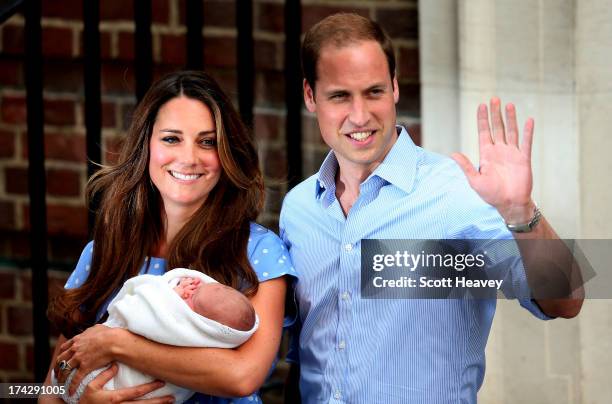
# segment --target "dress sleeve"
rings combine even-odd
[[[295,322],[297,315],[297,305],[294,292],[294,286],[298,276],[284,243],[275,233],[256,224],[252,229],[252,233],[249,245],[249,259],[252,266],[255,271],[260,283],[287,275],[288,283],[285,306],[285,317],[283,327],[289,327]]]
[[[93,248],[93,241],[90,241],[85,247],[82,252],[80,256],[79,260],[75,268],[69,277],[64,287],[66,289],[70,289],[80,287],[88,277],[92,258]]]

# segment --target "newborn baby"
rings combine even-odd
[[[249,300],[238,291],[222,284],[202,273],[184,268],[178,268],[167,272],[163,276],[147,275],[140,275],[127,280],[108,307],[109,318],[104,324],[110,327],[122,327],[156,342],[177,346],[234,348],[245,342],[257,329],[259,320]],[[154,380],[152,377],[118,362],[118,373],[103,387],[108,390],[113,390],[143,384]],[[176,402],[183,402],[191,396],[193,392],[167,382],[163,387],[142,397],[149,398],[174,395]],[[73,395],[68,396],[68,389],[76,369],[70,374],[65,382],[66,392],[61,398],[68,403],[77,403],[85,388],[104,368],[93,370],[84,378]],[[53,371],[52,376],[53,384],[59,384]]]
[[[256,318],[254,309],[250,302],[243,294],[228,286],[218,283],[203,283],[199,278],[187,277],[180,277],[170,281],[171,286],[176,283],[176,285],[173,289],[193,311],[202,316],[236,330],[247,331],[252,329]]]

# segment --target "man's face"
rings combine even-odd
[[[385,55],[380,45],[374,41],[362,41],[339,48],[332,45],[323,46],[317,65],[317,79],[314,90],[304,80],[304,96],[307,109],[316,114],[323,140],[333,149],[340,165],[341,170],[366,170],[369,174],[381,163],[397,138],[395,129],[396,117],[395,105],[400,97],[396,79],[392,80]]]

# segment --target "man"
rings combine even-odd
[[[293,364],[291,375],[298,375],[302,402],[397,403],[441,403],[474,402],[484,376],[484,351],[495,309],[496,300],[365,299],[360,296],[361,239],[391,239],[510,238],[509,229],[521,231],[513,234],[516,239],[557,237],[531,199],[532,177],[530,162],[533,121],[528,119],[520,147],[514,106],[506,106],[506,130],[497,97],[491,100],[492,133],[486,105],[479,106],[478,115],[481,161],[477,172],[464,155],[455,154],[452,160],[426,151],[414,145],[405,129],[396,125],[396,109],[399,93],[391,41],[376,23],[354,14],[337,14],[324,19],[306,33],[302,47],[305,104],[308,110],[316,114],[322,138],[332,149],[317,173],[297,186],[285,197],[279,225],[300,278],[296,287],[300,324],[289,360],[299,363],[299,373]],[[582,298],[568,299],[519,299],[521,305],[539,318],[573,317],[581,310]],[[517,288],[527,287],[523,266],[512,269]]]

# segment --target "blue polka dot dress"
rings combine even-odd
[[[251,223],[247,252],[250,262],[260,282],[285,276],[297,278],[297,274],[292,264],[284,244],[276,234],[257,224]],[[81,286],[88,276],[93,252],[93,242],[89,242],[84,249],[75,269],[67,280],[65,288],[73,288]],[[196,393],[186,402],[192,404],[196,403],[203,404],[213,403],[218,404],[246,404],[261,403],[261,400],[257,394],[238,398],[222,398]],[[166,270],[166,263],[164,259],[155,257],[146,258],[139,274],[149,273],[155,275],[163,275]],[[106,312],[108,305],[114,296],[113,294],[104,304],[97,314],[98,321]],[[284,326],[288,326],[293,322],[294,318],[286,318]]]

